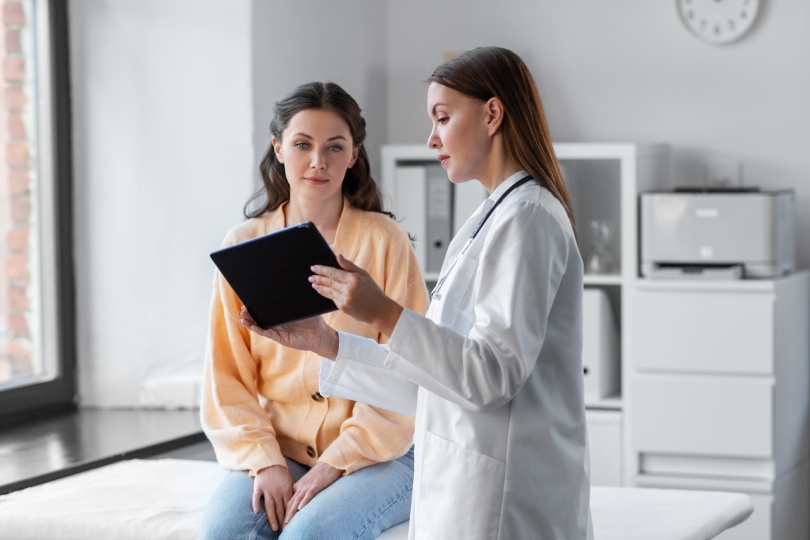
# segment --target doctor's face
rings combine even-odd
[[[487,125],[486,103],[468,96],[438,83],[432,82],[428,88],[428,114],[432,123],[432,129],[427,144],[438,151],[438,158],[452,182],[459,183],[482,178],[491,146],[491,138],[488,134]]]
[[[358,156],[359,148],[355,148],[349,126],[337,113],[328,110],[306,109],[295,114],[290,120],[283,132],[280,141],[274,137],[272,141],[277,160],[284,165],[285,174],[290,186],[290,198],[301,197],[315,201],[324,201],[342,197],[342,185],[347,170],[353,166]]]

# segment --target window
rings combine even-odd
[[[0,142],[4,150],[0,160],[0,420],[37,410],[60,407],[73,403],[75,394],[75,343],[73,287],[70,152],[67,16],[64,0],[2,0],[2,19],[0,23],[0,52],[3,70],[0,95]]]

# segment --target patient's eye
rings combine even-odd
[[[297,142],[299,143],[295,143],[295,146],[300,149],[305,149],[309,148],[309,144],[306,142]]]

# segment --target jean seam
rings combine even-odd
[[[375,521],[394,505],[400,501],[408,494],[412,493],[412,487],[407,488],[386,506],[378,512],[360,532],[355,536],[355,540],[362,537]]]
[[[261,530],[266,524],[269,528],[268,519],[265,513],[264,515],[259,518],[250,533],[249,540],[256,540],[259,536]]]

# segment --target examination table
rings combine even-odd
[[[208,461],[169,459],[127,460],[27,489],[0,496],[0,539],[91,540],[95,539],[192,540],[195,536],[206,501],[225,473],[216,463]],[[591,506],[596,540],[700,540],[712,538],[746,519],[753,512],[749,496],[735,493],[627,488],[592,487]],[[381,540],[407,540],[407,522],[383,533]]]

